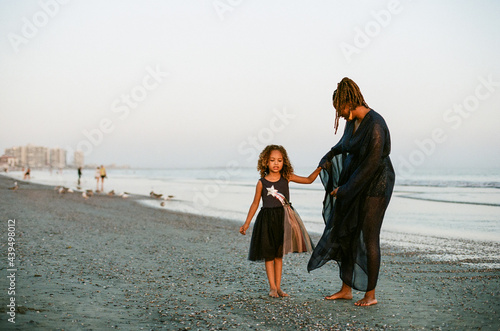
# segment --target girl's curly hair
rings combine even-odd
[[[258,162],[257,169],[260,173],[261,177],[265,177],[269,172],[268,164],[269,164],[270,155],[273,150],[278,150],[282,154],[283,160],[283,167],[280,172],[283,177],[288,180],[291,175],[292,175],[294,170],[289,159],[286,151],[284,147],[280,145],[269,145],[264,148],[264,150],[260,153]]]

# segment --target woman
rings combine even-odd
[[[318,268],[330,260],[336,260],[340,268],[340,277],[343,283],[340,291],[325,298],[329,300],[340,299],[352,299],[352,288],[366,292],[364,298],[354,303],[359,306],[367,306],[376,304],[375,291],[380,265],[380,252],[379,237],[382,221],[392,193],[395,179],[395,173],[389,157],[390,149],[390,134],[384,119],[367,105],[356,83],[348,78],[343,78],[333,95],[333,105],[336,110],[335,134],[337,130],[339,118],[343,117],[347,122],[342,138],[321,160],[319,166],[323,168],[321,178],[326,190],[323,213],[326,225],[324,232],[309,261],[308,271]]]

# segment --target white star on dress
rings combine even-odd
[[[270,188],[266,188],[268,191],[267,195],[270,196],[268,195],[272,195],[274,198],[278,192],[278,190],[274,188],[274,186],[273,184]]]

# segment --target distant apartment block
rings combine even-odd
[[[50,149],[50,155],[49,162],[51,167],[54,168],[60,169],[65,167],[66,165],[66,150],[58,148],[52,148],[54,149]]]
[[[49,148],[41,146],[29,145],[24,146],[18,146],[5,149],[5,154],[0,161],[1,163],[10,167],[25,167],[40,168],[49,167],[58,169],[67,167],[67,152],[65,149],[57,148]],[[83,166],[84,162],[83,152],[77,151],[74,155],[74,166]]]
[[[73,165],[76,167],[83,167],[84,165],[84,155],[83,151],[79,150],[78,150],[74,152],[73,161]]]
[[[16,166],[16,158],[12,156],[5,155],[1,155],[3,156],[0,156],[0,169],[3,171],[7,171],[8,169]]]
[[[12,159],[11,160],[10,167],[21,166],[24,159],[25,161],[26,159],[26,148],[20,147],[11,147],[13,148],[9,148],[5,149],[5,153],[3,157]]]

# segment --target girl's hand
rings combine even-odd
[[[244,225],[242,226],[241,226],[239,231],[242,235],[246,235],[246,231],[248,228],[248,226]]]
[[[329,194],[335,197],[337,196],[338,187]]]
[[[294,174],[291,174],[289,181],[303,184],[310,184],[315,181],[321,170],[321,167],[318,167],[307,177],[298,176]]]

